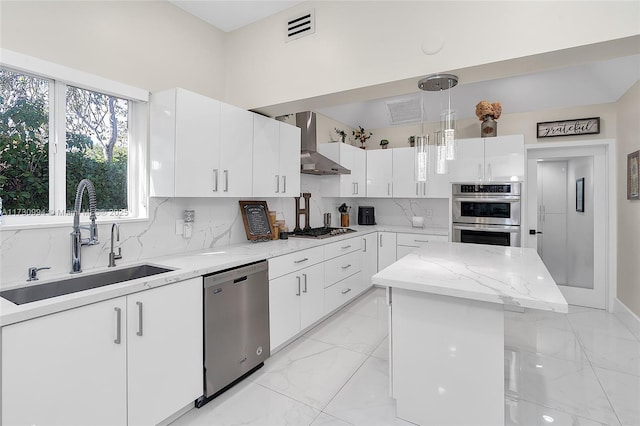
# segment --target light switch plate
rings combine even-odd
[[[177,219],[175,222],[175,235],[183,235],[184,229],[184,225],[185,223],[183,219]]]

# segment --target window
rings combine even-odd
[[[91,180],[96,190],[98,215],[109,216],[108,220],[118,217],[140,217],[146,215],[146,181],[145,174],[146,140],[146,92],[41,61],[59,74],[61,70],[94,84],[74,84],[45,72],[40,76],[6,67],[0,67],[0,193],[5,224],[27,224],[56,222],[55,216],[71,215],[74,209],[77,184],[84,178]],[[127,98],[127,89],[135,95]],[[124,87],[124,95],[116,94]],[[107,88],[100,91],[100,82]],[[89,203],[82,202],[83,210]]]

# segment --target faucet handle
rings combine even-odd
[[[27,281],[33,281],[38,280],[37,273],[38,271],[46,269],[51,269],[51,267],[39,267],[41,268],[35,267],[30,267],[28,270],[28,277]]]

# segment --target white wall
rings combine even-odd
[[[640,200],[626,200],[626,184],[627,180],[626,171],[627,155],[640,149],[640,86],[639,81],[617,102],[617,162],[618,169],[617,176],[618,190],[617,194],[618,216],[618,243],[617,252],[618,256],[617,273],[617,298],[629,308],[636,316],[640,318]]]
[[[304,3],[229,34],[226,53],[229,66],[226,70],[227,95],[231,102],[247,108],[262,107],[413,78],[413,88],[417,78],[433,73],[460,69],[631,36],[639,34],[638,21],[640,6],[639,2],[617,1],[516,1],[313,1]],[[316,14],[316,34],[285,43],[285,19],[314,7]],[[439,50],[433,54],[424,54],[423,47],[427,50]]]
[[[593,188],[593,159],[589,157],[573,158],[567,162],[567,267],[568,274],[566,283],[571,286],[585,288],[593,288],[594,268],[594,209]],[[584,212],[576,212],[576,179],[585,178],[584,187]]]

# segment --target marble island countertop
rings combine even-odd
[[[376,225],[377,226],[351,226],[356,232],[323,239],[293,238],[257,243],[243,243],[205,249],[184,253],[128,262],[122,260],[118,262],[117,268],[146,264],[166,267],[174,270],[170,272],[137,279],[24,304],[18,305],[0,297],[0,327],[38,317],[150,289],[254,262],[279,256],[313,247],[378,231],[401,232],[440,235],[447,235],[447,229],[413,228],[409,227]],[[45,284],[57,280],[71,278],[67,271],[52,275],[33,284],[24,282],[2,283],[2,290],[31,285]],[[83,275],[97,274],[112,268],[105,267],[81,273]]]
[[[433,243],[418,249],[373,276],[373,283],[389,287],[501,304],[565,313],[569,310],[567,303],[535,249],[445,242]]]

